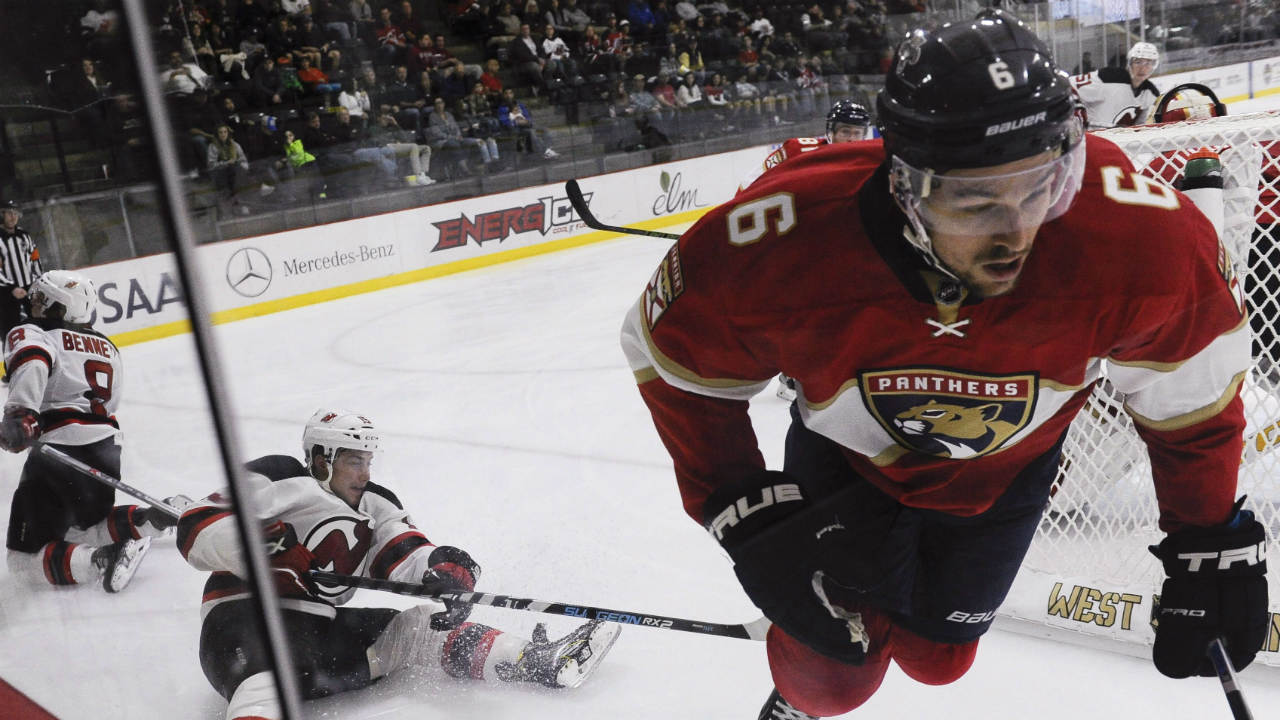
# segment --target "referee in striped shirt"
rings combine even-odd
[[[18,225],[22,212],[13,199],[0,204],[0,277],[0,338],[6,338],[11,329],[22,322],[29,312],[29,302],[27,298],[27,288],[43,273],[39,252],[29,234]]]

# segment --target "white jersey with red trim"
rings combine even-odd
[[[428,559],[434,547],[416,527],[393,493],[370,481],[357,508],[352,508],[304,472],[303,466],[295,461],[299,475],[273,480],[262,474],[249,473],[248,484],[264,523],[280,520],[292,526],[299,541],[315,555],[315,567],[336,573],[417,583],[428,568]],[[219,603],[248,597],[247,568],[227,497],[217,492],[188,507],[178,524],[177,545],[187,562],[198,570],[213,571],[203,590],[202,617]],[[355,592],[354,588],[320,584],[318,598],[302,592],[281,592],[282,607],[333,617],[333,606],[346,603]]]
[[[1089,129],[1102,129],[1121,126],[1129,126],[1143,123],[1160,94],[1155,85],[1149,79],[1134,89],[1130,74],[1122,68],[1106,67],[1090,73],[1073,77],[1069,80],[1087,111]]]
[[[744,177],[739,186],[739,192],[749,187],[764,174],[789,159],[830,144],[829,140],[825,137],[798,137],[788,139],[770,153],[765,159],[761,165],[751,171],[748,175]]]
[[[39,412],[43,442],[67,445],[84,445],[104,439],[119,432],[115,416],[123,383],[124,367],[118,348],[107,338],[87,326],[65,326],[59,321],[31,321],[12,329],[5,339],[5,366],[10,379],[9,395],[5,406],[20,406]]]

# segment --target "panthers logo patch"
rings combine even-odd
[[[966,373],[948,370],[919,368],[864,372],[860,376],[862,395],[871,413],[900,445],[927,455],[956,459],[976,458],[996,451],[1028,423],[1034,410],[1038,381],[1035,373],[995,376]]]

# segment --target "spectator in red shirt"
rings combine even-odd
[[[300,57],[297,78],[310,93],[317,94],[340,91],[342,86],[338,83],[331,83],[327,75],[319,69],[313,66],[309,57]]]
[[[408,46],[406,38],[402,30],[393,23],[390,9],[384,6],[379,12],[379,22],[375,32],[377,43],[375,59],[378,64],[387,65],[398,65]]]

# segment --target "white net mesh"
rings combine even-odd
[[[1147,455],[1117,394],[1104,379],[1070,429],[1051,507],[1041,526],[1002,615],[1049,627],[1130,642],[1137,649],[1151,642],[1150,611],[1163,577],[1159,564],[1146,548],[1163,538],[1157,526],[1157,512]],[[1180,176],[1188,154],[1203,147],[1219,152],[1224,166],[1226,218],[1225,239],[1249,298],[1256,364],[1241,390],[1248,422],[1238,492],[1250,496],[1249,506],[1268,529],[1273,565],[1280,556],[1280,381],[1280,221],[1280,111],[1153,126],[1108,130],[1101,134],[1123,147],[1143,173],[1169,183]],[[1258,661],[1280,668],[1280,568],[1269,573],[1273,609],[1271,632]]]

